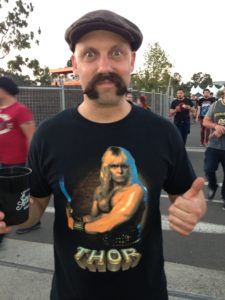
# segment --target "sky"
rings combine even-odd
[[[103,9],[108,9],[124,16],[136,24],[142,31],[144,38],[142,46],[137,53],[136,66],[136,70],[142,67],[144,62],[143,55],[149,44],[152,45],[157,42],[166,53],[169,60],[173,65],[172,73],[178,72],[182,77],[183,82],[189,81],[194,73],[201,72],[210,74],[214,81],[225,81],[224,63],[224,42],[225,0],[140,0],[136,1],[120,0],[109,1],[95,0],[84,0],[79,2],[72,0],[57,1],[49,0],[30,0],[34,6],[34,11],[28,20],[30,30],[40,27],[42,32],[39,38],[40,42],[40,46],[34,46],[26,53],[30,59],[35,58],[39,60],[41,66],[46,66],[50,68],[57,68],[64,67],[71,54],[68,46],[64,39],[64,35],[65,31],[73,22],[84,14],[92,10]]]

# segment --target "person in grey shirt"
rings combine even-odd
[[[225,87],[224,89],[222,98],[211,105],[203,121],[203,126],[204,126],[212,130],[209,141],[208,147],[205,152],[204,167],[205,174],[208,180],[208,199],[213,199],[215,195],[216,191],[218,187],[216,175],[216,172],[220,163],[221,163],[223,170],[224,175],[221,193],[223,201],[223,205],[222,207],[225,211]]]

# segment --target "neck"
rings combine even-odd
[[[91,100],[86,97],[85,96],[83,101],[80,106],[79,104],[78,110],[81,115],[87,119],[94,122],[101,123],[110,123],[118,121],[122,119],[127,116],[131,109],[131,105],[125,100],[125,97],[121,98],[121,100],[117,103],[113,105],[106,105],[100,104],[95,101]]]
[[[15,97],[13,96],[7,96],[9,97],[0,100],[0,107],[7,107],[11,105],[17,101]]]

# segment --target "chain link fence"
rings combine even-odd
[[[30,108],[34,116],[37,125],[44,120],[54,115],[67,108],[75,106],[81,102],[83,97],[82,90],[78,87],[69,87],[60,86],[56,87],[20,87],[20,92],[18,96],[18,100],[23,103]],[[169,99],[168,95],[151,92],[152,93],[145,92],[149,106],[151,107],[152,111],[158,114],[167,118],[168,116],[170,99]],[[144,93],[138,91],[132,90],[132,92],[134,99]]]

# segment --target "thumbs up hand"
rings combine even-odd
[[[202,189],[204,184],[204,180],[201,176],[195,179],[195,180],[189,190],[186,191],[183,195],[179,196],[170,196],[170,198],[173,202],[169,208],[168,212],[169,214],[168,218],[169,222],[170,228],[180,234],[186,236],[190,234],[193,230],[198,221],[203,217],[206,212],[206,204],[204,195]]]

